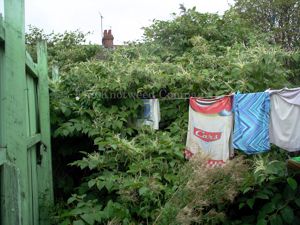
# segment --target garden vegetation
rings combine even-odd
[[[222,16],[216,14],[200,13],[194,8],[188,9],[181,5],[179,14],[174,14],[172,20],[166,21],[155,20],[151,26],[145,28],[142,42],[132,43],[109,50],[85,42],[86,35],[78,31],[61,34],[45,34],[42,30],[32,27],[27,35],[27,47],[30,52],[38,39],[46,39],[48,43],[49,65],[58,65],[60,69],[60,78],[52,78],[50,91],[51,103],[52,142],[56,205],[52,216],[53,224],[68,225],[129,224],[254,224],[261,225],[300,224],[300,195],[297,177],[286,168],[287,153],[273,146],[270,152],[249,157],[236,150],[236,157],[222,168],[208,169],[205,165],[205,156],[197,155],[190,161],[186,161],[183,156],[188,120],[188,100],[172,98],[177,97],[200,96],[207,97],[232,93],[238,91],[248,93],[274,88],[293,87],[300,85],[299,18],[299,1],[291,0],[251,1],[237,0],[235,5]],[[161,120],[159,132],[147,127],[138,127],[136,123],[142,107],[141,96],[156,96],[161,98]]]

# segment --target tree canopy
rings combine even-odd
[[[239,16],[249,23],[253,27],[265,33],[269,33],[271,37],[270,41],[281,45],[287,49],[292,49],[299,48],[300,44],[300,0],[259,0],[261,1],[253,0],[236,0],[233,10],[237,12]]]

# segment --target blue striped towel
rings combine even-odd
[[[239,93],[235,94],[233,103],[234,121],[233,146],[235,149],[239,149],[243,151],[247,154],[254,154],[264,152],[270,149],[269,133],[270,107],[270,94],[266,92],[258,92],[260,93],[241,94]]]

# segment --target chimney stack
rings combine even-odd
[[[104,30],[104,34],[102,40],[102,45],[106,48],[113,48],[113,42],[114,38],[112,34],[111,30]]]

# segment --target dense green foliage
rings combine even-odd
[[[293,177],[293,171],[287,171],[286,166],[286,162],[277,155],[275,153],[275,160],[273,155],[266,157],[257,157],[254,161],[254,165],[253,180],[246,182],[242,190],[242,194],[236,199],[236,212],[232,214],[230,220],[232,224],[291,224],[298,224],[300,221],[300,190],[296,181]]]
[[[283,160],[285,154],[273,152],[270,154],[265,154],[245,159],[237,157],[229,163],[223,168],[212,169],[205,167],[204,159],[198,156],[193,159],[182,171],[186,177],[172,197],[165,205],[160,215],[157,219],[156,224],[244,224],[299,224],[300,202],[300,190],[296,181],[293,177],[293,173],[287,171],[286,164]]]
[[[300,53],[296,51],[287,52],[280,47],[268,42],[272,33],[260,35],[250,22],[233,9],[222,16],[211,14],[202,14],[193,9],[181,8],[182,12],[170,21],[156,21],[149,27],[145,29],[145,38],[143,43],[130,44],[111,51],[95,46],[85,44],[85,35],[79,32],[46,35],[40,30],[33,27],[27,38],[29,51],[39,37],[48,40],[50,65],[58,64],[60,68],[60,78],[51,81],[51,114],[53,137],[53,156],[56,196],[57,202],[68,202],[59,207],[54,218],[54,224],[75,225],[90,224],[218,224],[222,223],[235,224],[295,224],[299,218],[299,188],[296,181],[286,170],[283,162],[287,156],[281,153],[275,154],[279,149],[273,149],[271,155],[265,154],[261,157],[237,158],[221,169],[206,169],[200,156],[187,164],[183,157],[187,124],[188,101],[181,99],[175,100],[174,97],[185,98],[193,95],[206,97],[231,93],[236,91],[247,92],[263,91],[268,88],[280,88],[284,86],[295,86],[299,80]],[[160,124],[160,131],[154,131],[147,127],[140,127],[135,124],[139,117],[142,103],[139,99],[143,96],[160,96],[162,120]]]
[[[281,45],[288,49],[292,49],[299,48],[300,44],[300,4],[299,0],[259,0],[261,1],[253,0],[235,0],[234,10],[244,19],[252,26],[261,31],[270,34],[270,41]]]
[[[73,63],[82,62],[86,61],[96,54],[98,50],[98,46],[89,44],[86,44],[86,37],[89,33],[85,34],[79,31],[71,32],[66,32],[62,34],[53,32],[49,34],[45,34],[43,30],[35,27],[29,27],[29,32],[26,36],[26,41],[27,49],[32,56],[35,61],[36,59],[36,53],[35,49],[37,41],[42,39],[47,41],[48,51],[49,64],[49,68],[52,68],[53,65],[57,65],[63,70],[67,70],[69,65]]]

